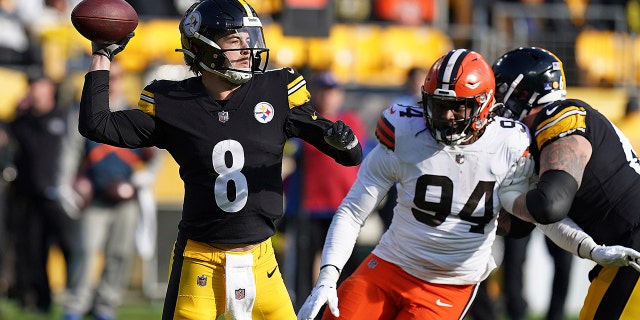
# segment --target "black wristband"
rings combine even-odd
[[[336,266],[332,264],[327,264],[322,266],[321,265],[320,270],[321,270],[326,267],[329,267],[330,266],[335,268],[338,272],[339,273],[342,271]]]

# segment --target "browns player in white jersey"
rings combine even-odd
[[[379,143],[363,161],[356,181],[334,217],[324,247],[320,273],[315,287],[298,313],[298,319],[312,320],[326,302],[329,306],[322,316],[326,319],[462,319],[473,302],[479,283],[487,277],[496,266],[491,251],[496,232],[501,205],[512,209],[514,197],[529,189],[533,166],[528,155],[530,139],[527,127],[515,120],[491,115],[495,84],[491,68],[479,53],[458,48],[446,54],[433,64],[424,82],[422,103],[423,107],[394,105],[384,111],[377,125],[376,133]],[[392,223],[372,252],[352,274],[335,290],[339,273],[349,258],[360,230],[366,219],[395,183],[398,193]],[[575,253],[584,239],[594,242],[570,221],[564,220],[547,228],[546,232],[564,248]],[[619,264],[624,255],[608,255],[602,255]],[[596,247],[598,252],[607,247]]]
[[[334,217],[324,248],[318,286],[329,278],[333,281],[348,259],[362,224],[394,183],[398,185],[398,196],[392,223],[374,250],[338,290],[341,319],[455,319],[462,318],[473,300],[478,283],[485,279],[496,266],[491,254],[491,247],[496,235],[497,218],[500,208],[497,190],[513,170],[512,166],[524,165],[530,141],[526,127],[514,120],[489,117],[495,85],[492,69],[481,55],[472,51],[460,49],[451,51],[432,66],[424,83],[423,94],[423,107],[394,105],[384,111],[377,125],[376,133],[379,143],[364,160],[357,180]],[[314,317],[314,291],[298,314],[298,319],[309,319]],[[325,312],[324,319],[333,319],[338,307],[330,302],[331,312]],[[525,178],[521,183],[529,184]]]

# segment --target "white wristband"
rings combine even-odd
[[[597,245],[591,237],[587,237],[580,241],[580,242],[578,246],[577,255],[581,258],[592,259],[592,252],[597,246]]]
[[[340,273],[337,267],[329,264],[330,265],[325,265],[321,267],[316,284],[317,285],[327,284],[331,285],[331,284],[335,285],[339,279]]]

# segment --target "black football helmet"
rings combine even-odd
[[[562,63],[554,54],[544,49],[536,47],[521,47],[506,53],[499,57],[492,67],[496,81],[496,96],[497,103],[504,104],[500,107],[496,106],[495,110],[499,115],[521,121],[533,107],[566,98],[566,83]]]
[[[184,54],[185,62],[196,74],[200,74],[203,70],[217,74],[236,84],[245,83],[251,78],[254,72],[264,72],[268,62],[268,51],[264,39],[262,24],[255,11],[245,0],[203,0],[195,3],[186,11],[179,25],[182,49],[176,49]],[[248,47],[229,49],[222,49],[217,42],[222,37],[233,33],[247,33],[249,40]],[[250,51],[251,67],[246,69],[234,68],[226,54],[230,51]]]

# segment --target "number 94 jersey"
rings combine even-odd
[[[496,266],[491,253],[491,247],[496,235],[497,217],[500,207],[497,190],[510,169],[528,150],[530,139],[527,128],[519,122],[499,117],[491,119],[481,137],[470,145],[448,146],[437,142],[426,127],[421,108],[395,105],[384,111],[377,125],[376,134],[380,143],[365,159],[360,170],[359,185],[364,186],[375,185],[383,194],[393,183],[397,183],[398,196],[392,223],[373,253],[386,260],[398,265],[410,274],[429,282],[449,284],[467,284],[476,283],[485,279]]]

